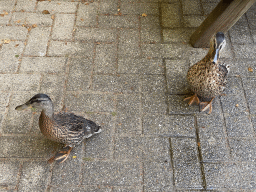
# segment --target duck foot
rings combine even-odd
[[[68,157],[72,149],[72,147],[68,146],[64,146],[66,147],[63,147],[61,151],[60,151],[53,157],[48,160],[48,163],[52,163],[54,160],[58,162],[59,163],[63,163]]]
[[[200,101],[196,94],[190,97],[185,98],[184,101],[188,100],[189,99],[188,105],[190,106],[191,105],[194,103],[198,104],[197,105],[201,102]]]
[[[201,111],[204,112],[208,109],[209,109],[209,113],[207,114],[211,114],[212,110],[212,102],[214,98],[214,97],[208,102],[200,102],[199,106],[200,108],[200,113]]]

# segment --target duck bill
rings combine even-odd
[[[20,105],[15,108],[15,110],[21,111],[30,107],[32,106],[25,104],[22,105]]]
[[[221,50],[217,49],[216,48],[214,56],[213,63],[217,63],[217,62],[219,58],[219,51]]]

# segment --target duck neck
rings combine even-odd
[[[48,105],[43,108],[42,113],[43,113],[50,118],[53,118],[53,104],[52,103]]]
[[[208,63],[209,62],[214,64],[218,64],[218,62],[214,63],[213,60],[214,62],[215,53],[215,49],[212,47],[211,46],[207,54],[204,58],[203,60],[205,60],[203,61]]]

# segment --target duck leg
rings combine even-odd
[[[190,97],[185,98],[184,101],[188,100],[189,99],[188,105],[190,106],[191,105],[194,103],[196,103],[198,105],[200,102],[199,97],[198,99],[197,94],[194,95]]]
[[[212,102],[214,98],[214,97],[208,102],[200,102],[200,112],[203,111],[203,112],[207,110],[208,109],[209,109],[209,113],[207,114],[211,114],[212,110]]]
[[[68,157],[72,149],[72,147],[68,146],[64,146],[66,147],[62,147],[64,148],[60,151],[53,157],[48,160],[49,163],[52,163],[54,160],[58,162],[59,163],[63,163]]]

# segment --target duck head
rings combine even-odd
[[[45,94],[35,94],[30,100],[23,104],[16,107],[15,110],[19,110],[20,111],[29,108],[34,108],[39,109],[44,111],[47,116],[52,117],[53,113],[53,105],[51,100],[49,96]]]
[[[211,42],[212,56],[212,61],[213,63],[217,63],[219,59],[220,52],[222,51],[226,44],[226,42],[224,34],[222,32],[218,32],[214,37],[212,43]]]

